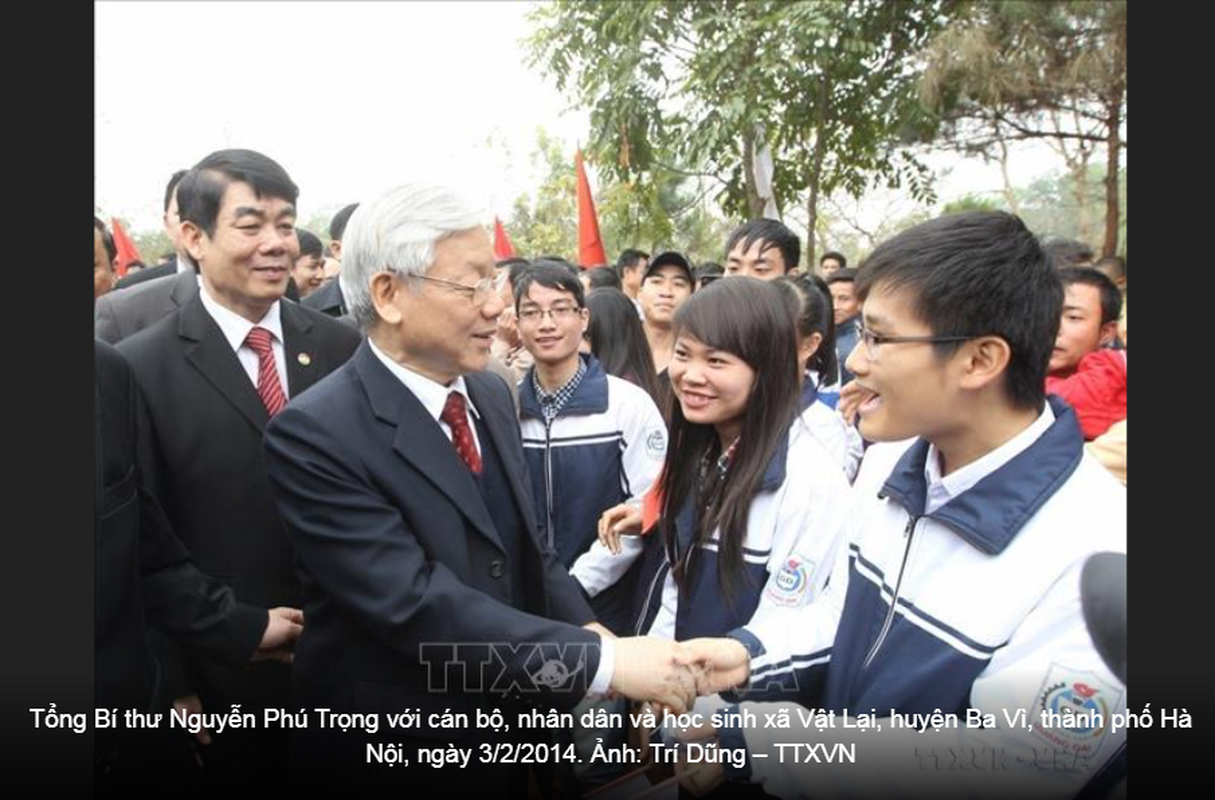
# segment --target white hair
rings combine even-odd
[[[370,293],[369,281],[376,273],[388,271],[403,277],[420,276],[433,264],[435,245],[447,236],[483,226],[486,221],[486,210],[461,190],[435,182],[417,181],[397,186],[370,202],[360,204],[350,218],[342,240],[342,263],[339,277],[340,287],[350,313],[363,330],[369,329],[378,318]]]

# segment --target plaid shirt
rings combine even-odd
[[[551,393],[546,392],[540,384],[537,371],[533,370],[533,385],[540,404],[546,426],[551,424],[575,392],[586,372],[586,362],[580,357],[578,368],[574,376],[563,386]]]

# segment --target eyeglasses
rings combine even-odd
[[[880,346],[884,344],[909,343],[928,343],[932,344],[969,341],[979,337],[973,336],[890,336],[875,333],[859,324],[858,332],[864,344],[867,357],[872,361],[876,361],[880,354]]]
[[[531,324],[538,323],[546,316],[556,322],[567,320],[577,315],[582,310],[576,306],[556,306],[549,309],[541,309],[537,307],[531,307],[521,310],[518,315],[519,320]]]
[[[469,285],[453,281],[422,275],[411,276],[417,279],[443,285],[465,294],[473,306],[479,307],[485,304],[500,288],[503,282],[503,274],[490,278],[486,278],[473,285]]]

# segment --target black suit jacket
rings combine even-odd
[[[95,324],[95,336],[109,343],[114,344],[154,324],[183,306],[199,294],[197,274],[190,272],[184,272],[142,283],[128,289],[110,292],[97,299],[94,304]]]
[[[199,279],[196,272],[188,271],[165,276],[139,284],[126,290],[109,292],[96,300],[94,305],[95,323],[95,337],[114,344],[154,324],[183,306],[199,294]],[[287,284],[286,299],[298,302],[298,290],[290,279]]]
[[[300,597],[292,566],[293,552],[276,508],[263,462],[261,437],[269,418],[255,388],[220,329],[196,295],[178,311],[119,344],[133,370],[141,397],[140,464],[179,538],[189,547],[200,568],[233,588],[242,601],[265,607],[299,604]],[[325,316],[284,301],[280,305],[290,397],[295,398],[348,359],[360,340],[359,333]],[[235,671],[204,659],[190,659],[189,686],[172,686],[174,693],[196,688],[207,710],[226,708],[232,703],[286,702],[286,665],[263,662]]]
[[[160,669],[152,654],[145,622],[185,645],[236,666],[249,660],[267,624],[267,611],[238,604],[230,590],[196,570],[185,548],[174,536],[161,507],[145,486],[136,463],[137,417],[136,391],[129,367],[117,350],[97,340],[95,344],[95,556],[95,704],[100,708],[163,712],[169,699],[160,689]],[[108,780],[131,781],[150,766],[149,741],[123,729],[98,728],[95,739],[98,775]]]
[[[174,256],[164,263],[153,267],[149,267],[127,275],[115,284],[114,289],[119,290],[151,280],[175,274],[177,270],[177,257],[175,253]]]
[[[524,535],[520,548],[522,585],[511,585],[511,569],[503,569],[506,552],[475,482],[435,420],[364,343],[352,360],[275,418],[266,434],[267,465],[298,555],[305,597],[306,628],[297,647],[292,679],[292,703],[297,707],[386,712],[421,709],[422,726],[405,730],[381,728],[379,735],[341,736],[312,728],[293,732],[293,768],[311,784],[343,774],[358,787],[418,778],[418,771],[366,765],[364,746],[368,742],[441,745],[456,738],[464,748],[489,740],[487,731],[443,730],[428,725],[426,715],[446,709],[473,714],[475,708],[498,704],[571,707],[581,700],[599,664],[598,636],[579,627],[594,618],[578,588],[539,534],[509,387],[498,376],[485,372],[466,376],[469,394],[503,463]],[[465,785],[484,791],[486,776],[474,759],[468,770],[443,770],[442,781],[448,792]]]
[[[341,317],[347,313],[345,301],[338,278],[334,277],[300,301],[304,306],[312,308],[333,317]]]

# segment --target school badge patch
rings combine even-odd
[[[653,460],[661,460],[665,458],[666,450],[667,446],[665,429],[655,428],[648,432],[645,438],[645,445],[647,456]]]
[[[809,586],[816,564],[812,561],[795,555],[788,558],[774,579],[770,581],[766,591],[767,598],[773,603],[783,606],[799,606],[809,597]]]
[[[1076,670],[1053,662],[1031,708],[1030,723],[1033,733],[1053,746],[1057,751],[1082,759],[1092,758],[1099,752],[1108,734],[1111,723],[1110,717],[1120,703],[1123,689],[1106,682],[1093,672]]]

